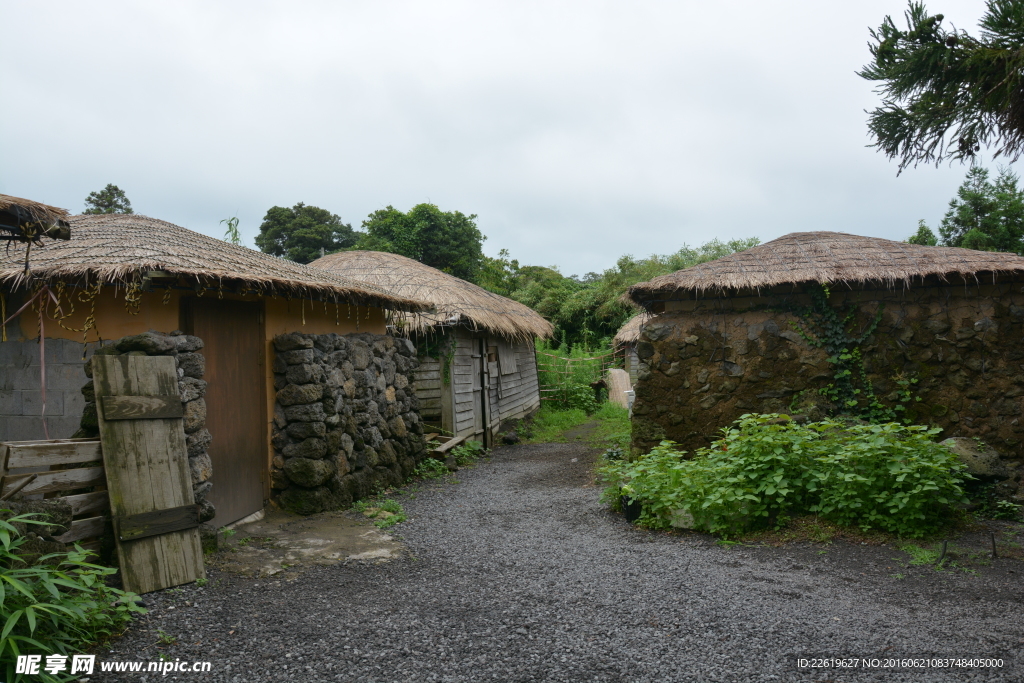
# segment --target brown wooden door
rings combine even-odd
[[[208,383],[206,397],[208,429],[213,437],[209,452],[213,464],[212,489],[208,497],[218,511],[213,523],[218,526],[232,523],[262,509],[264,504],[263,473],[267,469],[264,388],[262,317],[262,304],[220,300],[195,299],[189,302],[187,313],[190,332],[203,340],[206,365],[204,378]]]

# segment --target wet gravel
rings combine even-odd
[[[634,529],[600,505],[591,474],[595,452],[577,444],[547,444],[501,448],[490,461],[457,473],[458,484],[421,485],[414,498],[401,497],[411,519],[393,530],[408,544],[409,556],[385,564],[315,568],[290,581],[255,580],[214,572],[206,588],[190,587],[147,596],[152,611],[98,660],[212,661],[211,673],[94,674],[92,681],[656,681],[1024,681],[1024,595],[1019,560],[998,560],[974,574],[894,567],[899,552],[887,547],[799,544],[779,548],[721,547],[703,535],[655,533]],[[1002,669],[865,669],[863,659],[944,658],[1003,658]],[[798,658],[857,659],[858,669],[797,668]]]

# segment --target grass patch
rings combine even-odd
[[[631,438],[631,423],[627,409],[611,402],[605,402],[600,407],[591,417],[597,421],[597,426],[591,437],[592,444],[597,447],[628,449]]]
[[[361,513],[373,521],[376,527],[380,529],[385,529],[405,521],[407,516],[402,506],[397,501],[389,499],[377,500],[368,499],[355,502],[352,509]]]
[[[590,419],[583,409],[560,409],[551,407],[547,405],[543,405],[534,417],[531,427],[531,436],[526,443],[564,443],[568,441],[564,433],[569,430],[585,423]]]

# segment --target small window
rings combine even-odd
[[[498,353],[500,364],[500,374],[503,375],[513,374],[517,372],[517,367],[515,351],[515,345],[503,341],[499,341],[498,346]]]
[[[498,361],[498,347],[494,346],[487,346],[487,360],[489,363]]]

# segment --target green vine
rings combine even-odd
[[[428,336],[420,345],[421,353],[429,357],[439,359],[441,367],[441,378],[444,386],[451,386],[451,369],[455,355],[456,345],[455,338],[442,333],[435,336]]]
[[[837,408],[837,413],[854,415],[872,422],[894,422],[914,397],[910,388],[918,379],[899,376],[894,378],[901,388],[898,393],[899,404],[892,409],[879,400],[868,377],[861,350],[862,345],[876,330],[883,316],[884,302],[880,304],[874,318],[859,331],[855,331],[857,312],[856,304],[850,303],[841,311],[829,305],[830,291],[826,285],[811,290],[811,306],[792,309],[794,313],[804,320],[804,327],[794,321],[789,324],[811,347],[824,349],[829,355],[827,360],[834,368],[833,381],[818,391]]]

